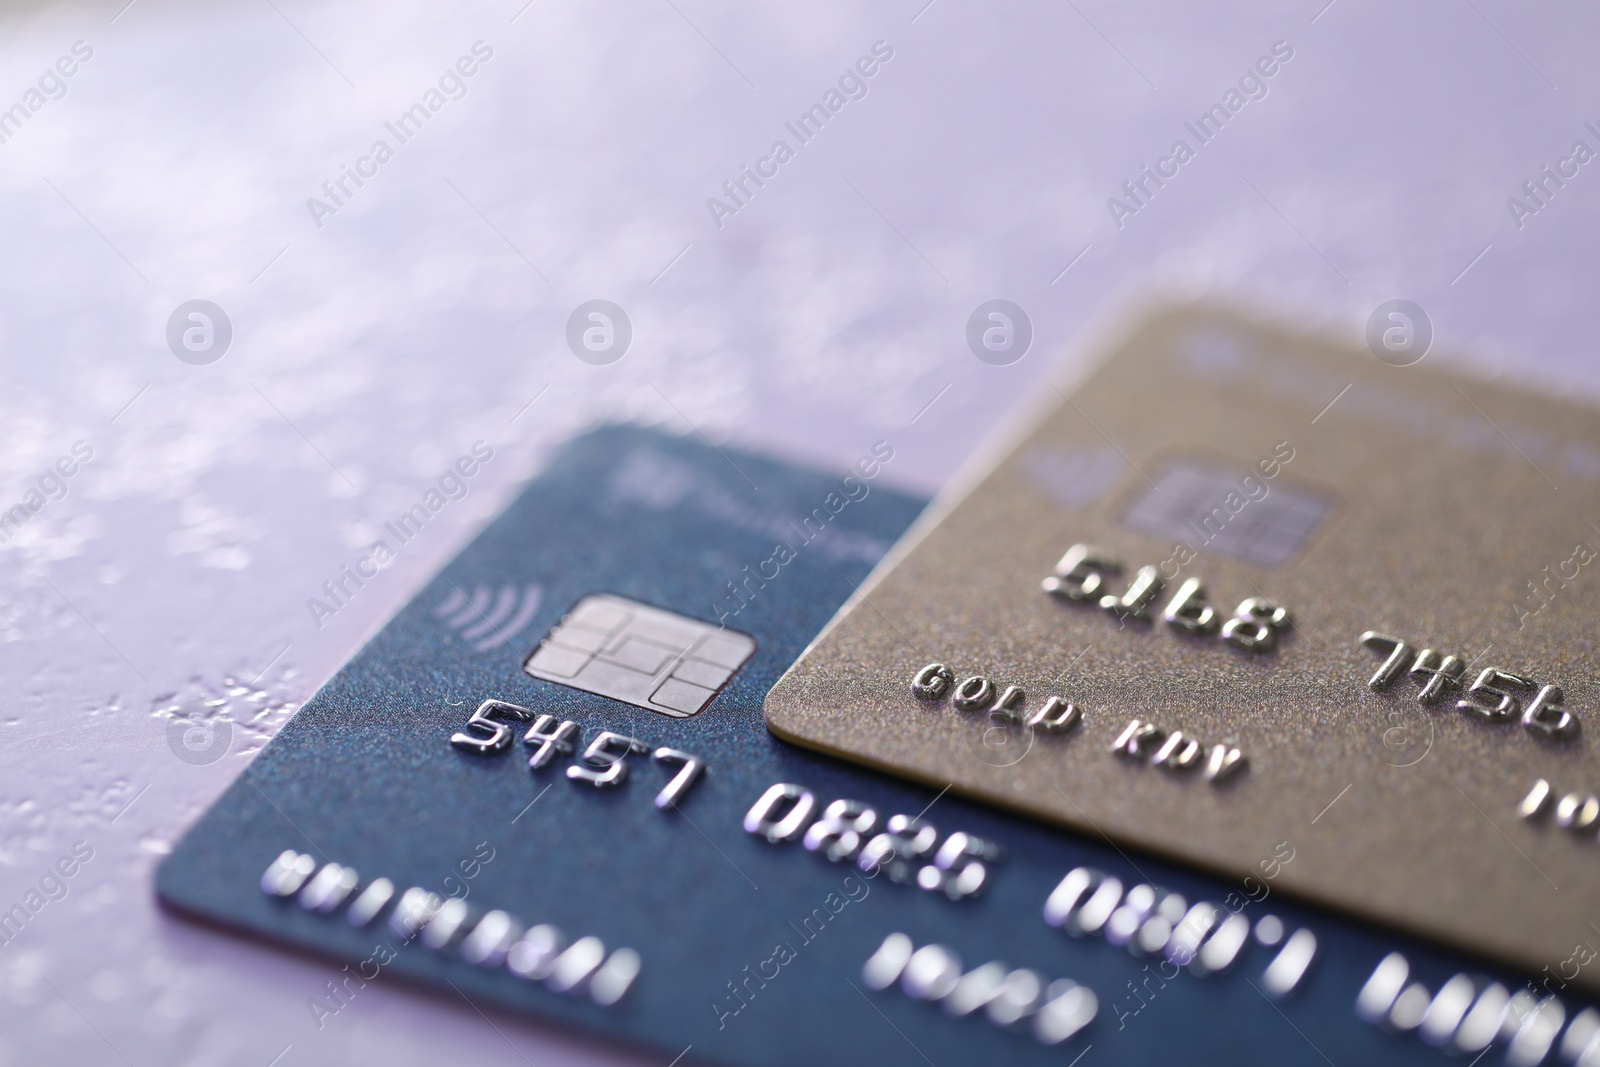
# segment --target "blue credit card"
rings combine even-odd
[[[924,505],[883,485],[895,451],[880,441],[847,470],[826,473],[635,427],[605,427],[573,441],[501,515],[310,700],[181,842],[156,875],[159,898],[180,914],[337,961],[339,972],[307,1005],[306,1028],[319,1029],[369,982],[422,982],[487,1011],[523,1012],[697,1062],[761,1065],[1192,1062],[1303,1064],[1444,1061],[1429,1045],[1526,1064],[1569,1052],[1550,1046],[1600,1022],[1550,985],[1468,963],[1444,951],[1281,899],[1271,881],[1294,857],[1287,841],[1263,858],[1260,877],[1232,884],[790,746],[766,731],[762,699]],[[977,758],[1016,758],[990,743]]]

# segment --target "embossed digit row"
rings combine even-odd
[[[858,800],[835,799],[814,819],[818,804],[814,793],[795,783],[777,783],[768,788],[746,814],[743,824],[745,831],[774,844],[801,839],[805,848],[835,862],[849,862],[869,876],[885,873],[891,881],[941,893],[953,900],[969,899],[980,893],[988,881],[991,866],[1004,858],[1001,846],[965,832],[954,832],[940,840],[939,830],[919,817],[895,813],[880,823],[879,812]]]
[[[1508,723],[1520,720],[1527,731],[1538,738],[1554,741],[1569,741],[1577,737],[1581,728],[1577,715],[1563,708],[1564,694],[1560,685],[1538,683],[1527,677],[1493,666],[1484,668],[1456,702],[1457,710],[1486,723]],[[1404,675],[1419,686],[1417,701],[1424,706],[1436,704],[1447,691],[1459,687],[1464,679],[1467,665],[1456,655],[1442,653],[1432,648],[1417,648],[1403,639],[1370,629],[1360,636],[1360,643],[1385,658],[1367,684],[1374,692],[1388,689]],[[1523,701],[1527,694],[1534,694],[1524,708]]]
[[[1073,602],[1094,604],[1121,620],[1149,621],[1157,599],[1167,586],[1156,566],[1141,566],[1121,596],[1109,591],[1108,579],[1123,572],[1122,564],[1103,550],[1081,543],[1071,546],[1040,585],[1046,593]],[[1224,620],[1208,602],[1202,581],[1193,577],[1186,579],[1160,613],[1162,620],[1173,629],[1198,637],[1217,635],[1234,647],[1263,653],[1275,650],[1281,633],[1292,625],[1288,609],[1257,595],[1241,601],[1232,616]]]
[[[488,968],[504,968],[519,979],[539,981],[556,993],[584,995],[600,1006],[613,1006],[624,996],[641,970],[640,956],[628,947],[607,952],[602,940],[589,935],[570,942],[554,925],[541,924],[526,928],[506,911],[477,909],[461,897],[444,897],[415,885],[398,893],[391,879],[379,877],[362,885],[355,869],[330,861],[319,868],[313,856],[290,849],[281,853],[267,868],[259,883],[268,896],[294,902],[310,913],[332,916],[342,909],[349,925],[365,929],[387,914],[387,928],[405,943],[417,940],[432,951],[452,953],[467,963]]]

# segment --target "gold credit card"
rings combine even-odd
[[[987,467],[937,502],[766,698],[767,723],[781,738],[1241,878],[1259,874],[1281,841],[1297,850],[1274,886],[1600,991],[1600,967],[1563,970],[1579,946],[1600,946],[1600,821],[1596,655],[1600,637],[1600,413],[1574,404],[1448,373],[1426,360],[1399,367],[1378,329],[1372,349],[1286,331],[1217,309],[1175,308],[1147,323],[1073,393],[1049,391],[1045,414],[1012,430]]]

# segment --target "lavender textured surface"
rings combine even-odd
[[[1552,3],[1345,0],[1204,5],[898,3],[716,6],[697,0],[417,4],[111,2],[7,5],[0,17],[0,512],[23,505],[0,554],[0,912],[22,902],[28,916],[0,950],[0,1063],[322,1064],[393,1061],[631,1062],[628,1054],[375,982],[320,1029],[307,1007],[333,970],[192,928],[156,911],[150,868],[298,704],[499,507],[557,442],[594,420],[631,419],[835,466],[888,438],[905,485],[936,489],[986,434],[1132,308],[1160,296],[1221,298],[1355,338],[1382,301],[1415,300],[1436,329],[1433,355],[1545,389],[1600,396],[1587,277],[1600,210],[1600,76],[1589,55],[1600,17]],[[382,571],[326,615],[307,606],[478,440],[495,455]],[[968,315],[996,297],[1017,302],[1033,321],[1032,349],[1009,366],[980,361],[967,346]],[[632,320],[632,343],[620,361],[594,366],[568,351],[567,317],[591,299],[614,300]],[[217,361],[195,366],[168,350],[168,318],[197,298],[224,309],[233,338]],[[1203,143],[1188,127],[1219,103],[1228,121]],[[49,873],[81,841],[94,853],[68,880]],[[819,103],[830,117],[803,141],[787,127]],[[426,117],[403,141],[387,127],[419,102]],[[1282,41],[1272,76],[1242,79]],[[1193,157],[1163,164],[1181,138]]]

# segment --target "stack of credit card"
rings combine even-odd
[[[1600,813],[1593,662],[1600,605],[1600,417],[1588,409],[1277,329],[1223,311],[1185,306],[1149,320],[1073,391],[1050,390],[934,505],[894,490],[895,444],[877,441],[842,471],[821,471],[634,426],[601,427],[571,442],[503,513],[300,710],[159,868],[158,895],[177,913],[333,960],[325,993],[306,1005],[320,1023],[372,983],[421,983],[483,1011],[521,1012],[647,1048],[682,1064],[1444,1063],[1600,1064]]]

